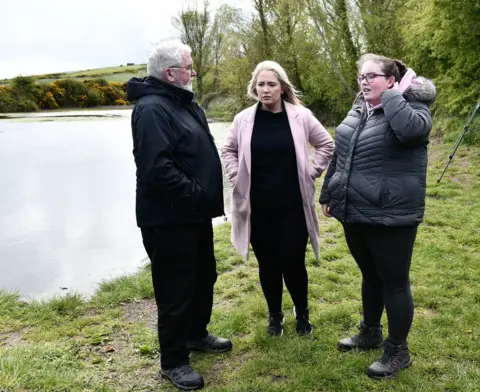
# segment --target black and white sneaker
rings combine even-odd
[[[311,335],[313,330],[313,328],[309,320],[309,309],[307,308],[300,312],[294,307],[293,311],[296,318],[296,329],[297,333],[301,336]]]
[[[269,313],[269,317],[268,321],[267,332],[272,336],[282,336],[283,332],[284,316],[282,312],[277,312],[279,313]]]

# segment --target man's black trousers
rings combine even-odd
[[[161,368],[168,369],[189,363],[189,351],[186,345],[186,340],[197,340],[206,336],[212,310],[214,285],[217,278],[215,257],[214,252],[212,222],[208,221],[203,223],[192,223],[168,227],[141,228],[144,246],[151,261],[152,278],[158,312],[158,332],[161,354]]]

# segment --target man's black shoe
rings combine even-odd
[[[279,313],[269,313],[269,318],[267,328],[267,332],[272,336],[282,336],[283,334],[283,330],[284,316],[282,312],[277,312]]]
[[[169,380],[174,386],[183,391],[191,391],[200,389],[204,387],[204,382],[203,378],[200,374],[193,370],[189,364],[170,369],[161,369],[160,373],[162,378]]]
[[[355,349],[362,350],[367,350],[376,349],[382,347],[383,343],[382,327],[380,326],[377,327],[369,326],[362,321],[359,327],[359,333],[350,338],[343,339],[339,341],[338,346],[339,351],[347,351]]]
[[[215,336],[209,333],[205,337],[199,340],[193,341],[187,341],[187,347],[192,351],[199,351],[204,352],[219,353],[228,351],[232,349],[232,344],[231,340]]]
[[[385,379],[393,377],[402,369],[410,367],[412,363],[409,353],[408,346],[407,344],[395,345],[385,340],[384,345],[384,354],[375,362],[369,366],[367,373],[369,377],[376,379]]]

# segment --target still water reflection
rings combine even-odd
[[[135,195],[135,169],[133,160],[130,121],[131,110],[101,111],[55,113],[56,119],[47,114],[30,115],[26,118],[0,119],[0,290],[16,290],[25,298],[47,298],[53,294],[69,291],[91,294],[101,281],[136,271],[146,257],[135,221],[134,209]],[[223,143],[228,124],[212,123],[211,128],[218,146]],[[226,202],[230,199],[227,185]]]

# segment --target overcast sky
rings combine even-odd
[[[0,79],[13,77],[19,75],[27,75],[89,69],[124,64],[128,62],[145,63],[152,44],[162,38],[179,36],[178,31],[172,27],[171,20],[182,8],[183,0],[86,0],[79,1],[63,0],[0,0]],[[213,12],[221,3],[228,3],[247,11],[251,9],[252,0],[210,0]]]

